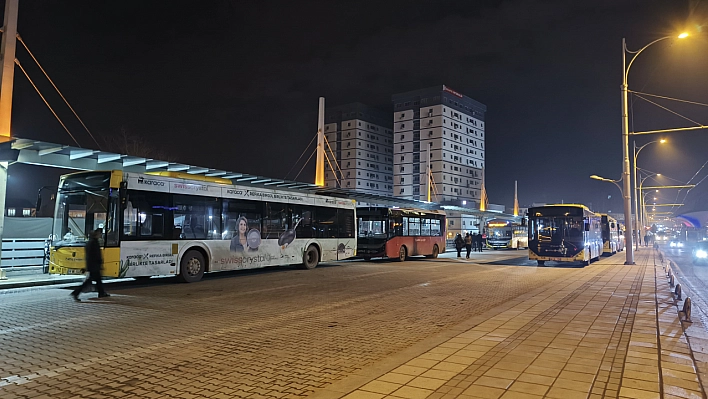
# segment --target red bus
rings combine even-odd
[[[443,211],[405,208],[370,207],[357,208],[358,226],[357,257],[367,260],[376,257],[386,257],[403,261],[410,256],[424,255],[435,259],[438,254],[445,251],[445,238],[446,216]]]

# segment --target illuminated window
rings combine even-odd
[[[13,208],[8,208],[7,211],[7,216],[11,216],[9,217],[15,216],[15,209]]]

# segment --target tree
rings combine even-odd
[[[108,135],[101,135],[106,149],[112,152],[145,158],[149,158],[167,161],[174,161],[175,157],[163,148],[158,148],[151,142],[143,136],[131,132],[123,126],[120,131],[114,134]]]

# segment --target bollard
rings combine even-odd
[[[672,273],[669,279],[669,281],[670,287],[672,287],[673,288],[675,284],[675,279],[673,274]]]
[[[7,278],[4,270],[2,269],[0,269],[0,280],[6,280]]]
[[[675,290],[674,292],[678,300],[682,300],[682,289],[681,284],[676,284]]]
[[[691,298],[687,297],[684,303],[682,310],[681,309],[678,314],[683,313],[685,314],[685,321],[692,323],[691,316]]]
[[[666,277],[669,278],[672,274],[672,273],[671,269],[669,265],[667,265],[666,268]]]

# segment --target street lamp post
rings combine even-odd
[[[667,141],[664,139],[652,141],[641,146],[637,150],[636,141],[633,141],[633,160],[634,190],[635,196],[634,200],[635,218],[635,222],[637,233],[637,242],[635,246],[635,250],[639,250],[641,239],[639,231],[640,231],[640,209],[638,206],[638,199],[640,193],[637,189],[637,181],[638,177],[637,166],[637,158],[640,151],[644,148],[650,144],[657,143],[664,143]],[[643,227],[643,220],[641,220],[642,225]]]
[[[625,223],[631,223],[632,218],[631,199],[630,164],[629,155],[629,136],[628,113],[628,73],[633,63],[641,52],[653,44],[666,39],[672,38],[672,36],[667,36],[655,40],[645,46],[636,52],[632,52],[627,49],[625,37],[622,41],[623,79],[621,87],[622,103],[622,128],[623,150],[623,188],[624,205]],[[634,247],[632,244],[632,234],[631,229],[625,229],[625,239],[627,247],[625,264],[630,265],[635,264],[634,259]],[[635,54],[627,65],[626,58],[627,52]],[[684,38],[689,35],[683,32],[678,38]]]
[[[648,178],[656,176],[661,176],[661,173],[653,173],[648,175],[639,181],[639,186],[636,192],[635,203],[635,208],[637,212],[639,222],[637,226],[637,245],[640,245],[642,240],[641,233],[643,233],[644,227],[645,222],[646,224],[646,215],[644,206],[644,196],[641,195],[642,191],[643,184]],[[641,198],[639,208],[636,208],[636,202],[637,198]],[[635,168],[635,178],[637,177]]]

